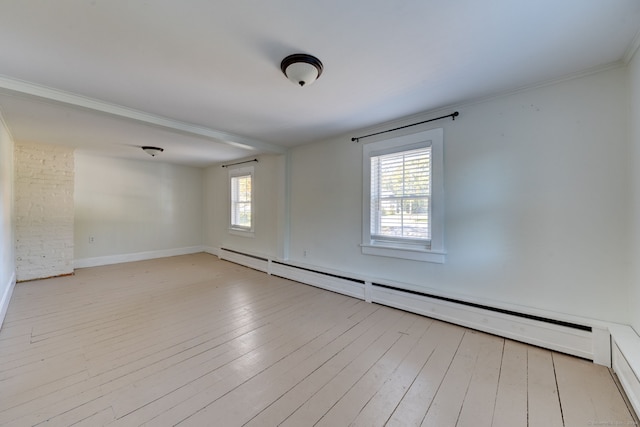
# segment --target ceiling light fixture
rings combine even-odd
[[[281,61],[281,70],[290,81],[302,87],[312,84],[322,74],[323,68],[322,62],[317,58],[311,55],[298,53],[288,56]]]
[[[144,146],[143,145],[142,150],[153,157],[163,152],[165,150],[162,148],[150,146]]]

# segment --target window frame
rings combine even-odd
[[[229,207],[228,211],[229,219],[229,233],[249,237],[253,237],[255,228],[255,181],[254,166],[245,166],[243,167],[230,168],[228,173]],[[234,200],[233,184],[234,178],[239,178],[249,176],[251,180],[251,198],[250,202],[251,212],[251,223],[250,227],[245,227],[234,223],[234,215],[233,215],[235,199]]]
[[[446,254],[444,246],[444,199],[443,170],[444,159],[443,128],[438,128],[425,131],[374,141],[363,145],[363,160],[362,241],[361,248],[363,254],[437,263],[444,263]],[[431,145],[431,164],[430,227],[431,239],[428,244],[423,240],[395,238],[383,239],[375,239],[371,232],[371,157],[423,148]]]

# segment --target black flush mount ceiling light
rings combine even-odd
[[[162,148],[150,146],[144,146],[143,145],[142,150],[153,157],[163,152],[165,150]]]
[[[323,68],[322,62],[317,58],[311,55],[298,53],[285,57],[281,63],[281,70],[290,81],[302,87],[312,84],[322,74]]]

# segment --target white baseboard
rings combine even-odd
[[[141,252],[97,257],[78,259],[74,260],[74,268],[83,268],[114,264],[138,261],[167,257],[197,253],[205,251],[203,246],[193,246],[191,247],[186,247],[162,250]]]
[[[1,328],[5,318],[11,298],[16,282],[16,274],[14,270],[8,283],[6,284],[5,289],[0,299],[0,328]]]
[[[630,326],[624,325],[613,325],[610,327],[612,342],[612,368],[617,375],[628,398],[636,414],[640,414],[640,337]]]

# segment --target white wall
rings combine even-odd
[[[204,224],[205,245],[216,249],[225,248],[268,257],[281,257],[284,229],[284,175],[285,159],[283,155],[263,155],[258,157],[258,163],[248,163],[254,167],[254,217],[255,221],[253,237],[244,237],[229,232],[229,192],[228,169],[217,165],[206,168],[204,176],[205,205]]]
[[[631,324],[634,328],[636,332],[640,333],[640,261],[640,217],[640,51],[636,51],[635,55],[629,65],[629,94],[630,98],[629,121],[629,133],[631,146],[632,172],[632,194],[633,206],[631,218],[632,218],[632,235],[633,241],[630,254],[630,264],[632,271],[631,291],[629,300],[630,304],[630,311],[632,315]]]
[[[23,143],[15,143],[15,214],[16,268],[17,280],[22,281],[73,274],[74,208],[73,198],[74,188],[74,157],[72,148],[47,144]]]
[[[628,247],[629,180],[625,69],[619,68],[460,107],[457,121],[446,120],[416,127],[412,131],[438,127],[444,127],[445,149],[445,238],[448,255],[444,265],[362,255],[359,245],[361,241],[362,145],[351,142],[350,137],[368,133],[367,129],[338,138],[295,148],[291,155],[291,260],[321,267],[402,282],[441,294],[474,298],[489,303],[493,301],[603,320],[629,322],[627,303],[629,276],[626,251]],[[434,118],[440,111],[420,118]]]
[[[2,116],[0,114],[0,327],[4,319],[11,295],[11,292],[15,283],[15,267],[13,198],[14,178],[13,179],[14,168],[13,155],[14,145],[10,134],[4,123]]]
[[[75,194],[75,256],[76,260],[158,251],[162,251],[201,246],[203,242],[202,231],[202,197],[203,169],[166,164],[155,160],[145,161],[127,160],[76,153]],[[90,237],[94,238],[93,243],[89,241]]]

